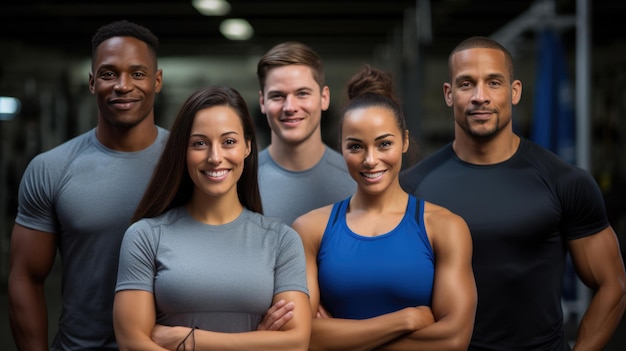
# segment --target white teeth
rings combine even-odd
[[[229,172],[226,170],[222,170],[218,171],[207,171],[204,173],[211,177],[220,177],[224,175]]]
[[[385,171],[379,171],[381,172],[371,173],[363,173],[363,175],[367,178],[376,178],[381,176],[384,172]]]

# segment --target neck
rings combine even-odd
[[[486,165],[500,163],[509,159],[517,152],[520,142],[520,137],[515,134],[512,131],[504,130],[492,139],[486,140],[478,140],[472,137],[468,136],[462,131],[456,133],[454,141],[452,145],[454,151],[459,158],[465,162],[478,165]]]
[[[131,152],[144,150],[153,144],[157,137],[158,131],[153,121],[147,119],[135,127],[125,128],[115,126],[105,123],[99,123],[96,129],[96,137],[103,145],[113,150],[125,152]]]
[[[282,167],[291,171],[303,171],[311,168],[317,164],[320,161],[324,154],[326,146],[325,146],[320,137],[313,135],[303,142],[298,144],[290,144],[276,138],[274,138],[268,148],[269,153],[272,159]]]
[[[375,194],[370,194],[358,188],[356,192],[350,200],[350,210],[358,210],[371,213],[376,213],[380,214],[388,212],[401,212],[405,211],[408,199],[408,195],[400,186],[398,181],[397,181],[383,192]]]
[[[200,222],[212,225],[222,225],[233,221],[240,215],[243,210],[243,205],[240,203],[236,192],[227,194],[220,196],[214,196],[210,197],[201,195],[194,192],[191,201],[186,205],[186,209],[192,218]]]

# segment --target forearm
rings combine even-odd
[[[368,319],[358,320],[330,318],[313,319],[310,350],[373,350],[390,341],[427,325],[432,318],[429,310],[420,312],[416,309],[410,308]],[[423,324],[419,323],[419,313],[429,314],[428,318],[423,318]]]
[[[614,288],[601,288],[596,292],[587,309],[580,323],[573,351],[595,350],[599,350],[603,349],[610,339],[621,320],[626,307],[626,299],[624,293],[623,287],[616,287]]]
[[[309,334],[309,330],[267,331],[255,331],[239,333],[222,333],[200,330],[198,329],[194,331],[195,346],[194,350],[199,351],[208,350],[222,350],[226,351],[243,350],[268,351],[279,351],[283,350],[304,351],[308,350]]]
[[[458,307],[456,312],[447,313],[441,318],[432,324],[396,339],[376,350],[394,351],[415,350],[467,350],[473,330],[474,312],[472,305],[463,308]]]
[[[376,349],[378,351],[402,351],[425,350],[467,350],[471,336],[471,330],[468,337],[468,332],[463,330],[456,333],[434,333],[431,331],[422,330],[407,335],[394,340]]]
[[[14,341],[18,350],[36,350],[48,351],[48,317],[44,292],[43,285],[38,285],[26,284],[21,281],[14,280],[9,279],[9,318]]]

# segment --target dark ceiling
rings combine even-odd
[[[161,56],[195,55],[248,54],[264,51],[276,43],[287,40],[298,40],[310,44],[323,55],[370,55],[380,43],[390,42],[394,32],[402,28],[403,18],[414,13],[416,5],[423,11],[430,7],[430,25],[425,27],[430,29],[432,41],[422,42],[424,50],[447,53],[457,42],[470,35],[490,35],[530,8],[533,0],[451,0],[313,1],[277,0],[273,1],[229,0],[232,8],[228,18],[238,17],[247,19],[255,30],[254,38],[244,42],[232,42],[225,39],[218,31],[219,22],[226,17],[204,17],[191,6],[191,0],[167,0],[163,1],[111,0],[104,2],[77,0],[52,1],[48,0],[23,0],[18,3],[0,5],[0,42],[16,42],[21,45],[58,49],[73,55],[89,55],[89,39],[99,26],[113,20],[124,18],[140,23],[152,29],[161,39]],[[594,46],[610,45],[625,33],[621,22],[626,11],[625,1],[594,1],[591,19],[593,24],[592,39]],[[554,0],[557,13],[574,14],[577,0]]]

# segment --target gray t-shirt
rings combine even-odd
[[[98,141],[93,129],[33,158],[23,176],[19,189],[19,199],[16,223],[31,229],[57,234],[62,267],[62,308],[58,323],[58,332],[50,349],[117,349],[112,322],[112,309],[120,243],[134,211],[143,193],[170,133],[159,127],[157,140],[147,149],[136,152],[119,152],[107,148]]]
[[[283,168],[272,159],[267,148],[259,152],[259,170],[258,174],[260,191],[264,215],[277,218],[289,225],[299,216],[312,210],[344,199],[352,195],[356,190],[356,183],[349,174],[342,155],[333,149],[327,147],[321,160],[313,167],[304,171],[291,171]]]
[[[243,332],[255,330],[267,309],[271,306],[273,295],[286,291],[300,291],[308,294],[304,252],[300,238],[294,230],[282,223],[245,209],[237,219],[224,225],[210,225],[194,220],[183,207],[177,207],[157,217],[140,220],[128,228],[122,243],[116,291],[125,290],[143,290],[155,294],[157,324],[173,326],[196,326],[201,329],[222,332]]]

